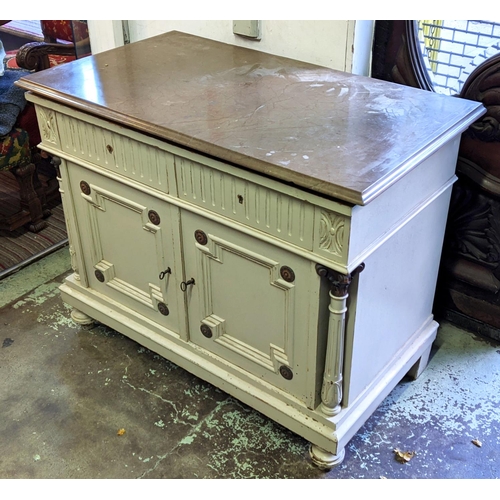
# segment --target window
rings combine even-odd
[[[487,59],[500,51],[500,23],[491,21],[473,20],[452,21],[442,20],[420,20],[418,24],[418,38],[424,62],[435,92],[454,96],[460,92],[467,78],[474,69]]]

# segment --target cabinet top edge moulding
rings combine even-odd
[[[353,205],[366,205],[450,139],[463,131],[485,112],[482,104],[351,74],[179,32],[173,31],[23,77],[17,84],[23,88],[55,101],[230,163]]]

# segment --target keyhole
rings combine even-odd
[[[244,200],[242,195],[237,195],[238,200],[240,204],[244,204],[243,203]]]

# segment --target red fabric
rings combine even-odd
[[[64,41],[75,42],[74,37],[78,41],[86,39],[89,37],[87,23],[84,21],[56,20],[40,20],[42,32],[45,36]]]
[[[21,128],[27,131],[29,135],[29,142],[31,148],[36,147],[41,142],[41,138],[37,120],[36,113],[35,109],[33,105],[28,104],[20,114],[17,119],[16,126]]]

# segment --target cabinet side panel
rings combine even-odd
[[[400,349],[428,323],[432,317],[432,309],[445,225],[451,191],[451,187],[366,259],[366,267],[359,277],[356,301],[355,332],[346,338],[346,363],[345,370],[349,383],[346,388],[346,402],[352,402],[367,387],[380,372],[390,367],[392,361]]]
[[[419,209],[420,205],[430,198],[441,188],[453,179],[456,167],[456,159],[460,138],[456,137],[428,158],[404,177],[388,191],[363,207],[358,206],[354,207],[351,224],[351,238],[349,246],[349,262],[351,263],[363,260],[363,254],[370,252],[370,247],[376,246],[393,229],[404,222],[411,213]]]

